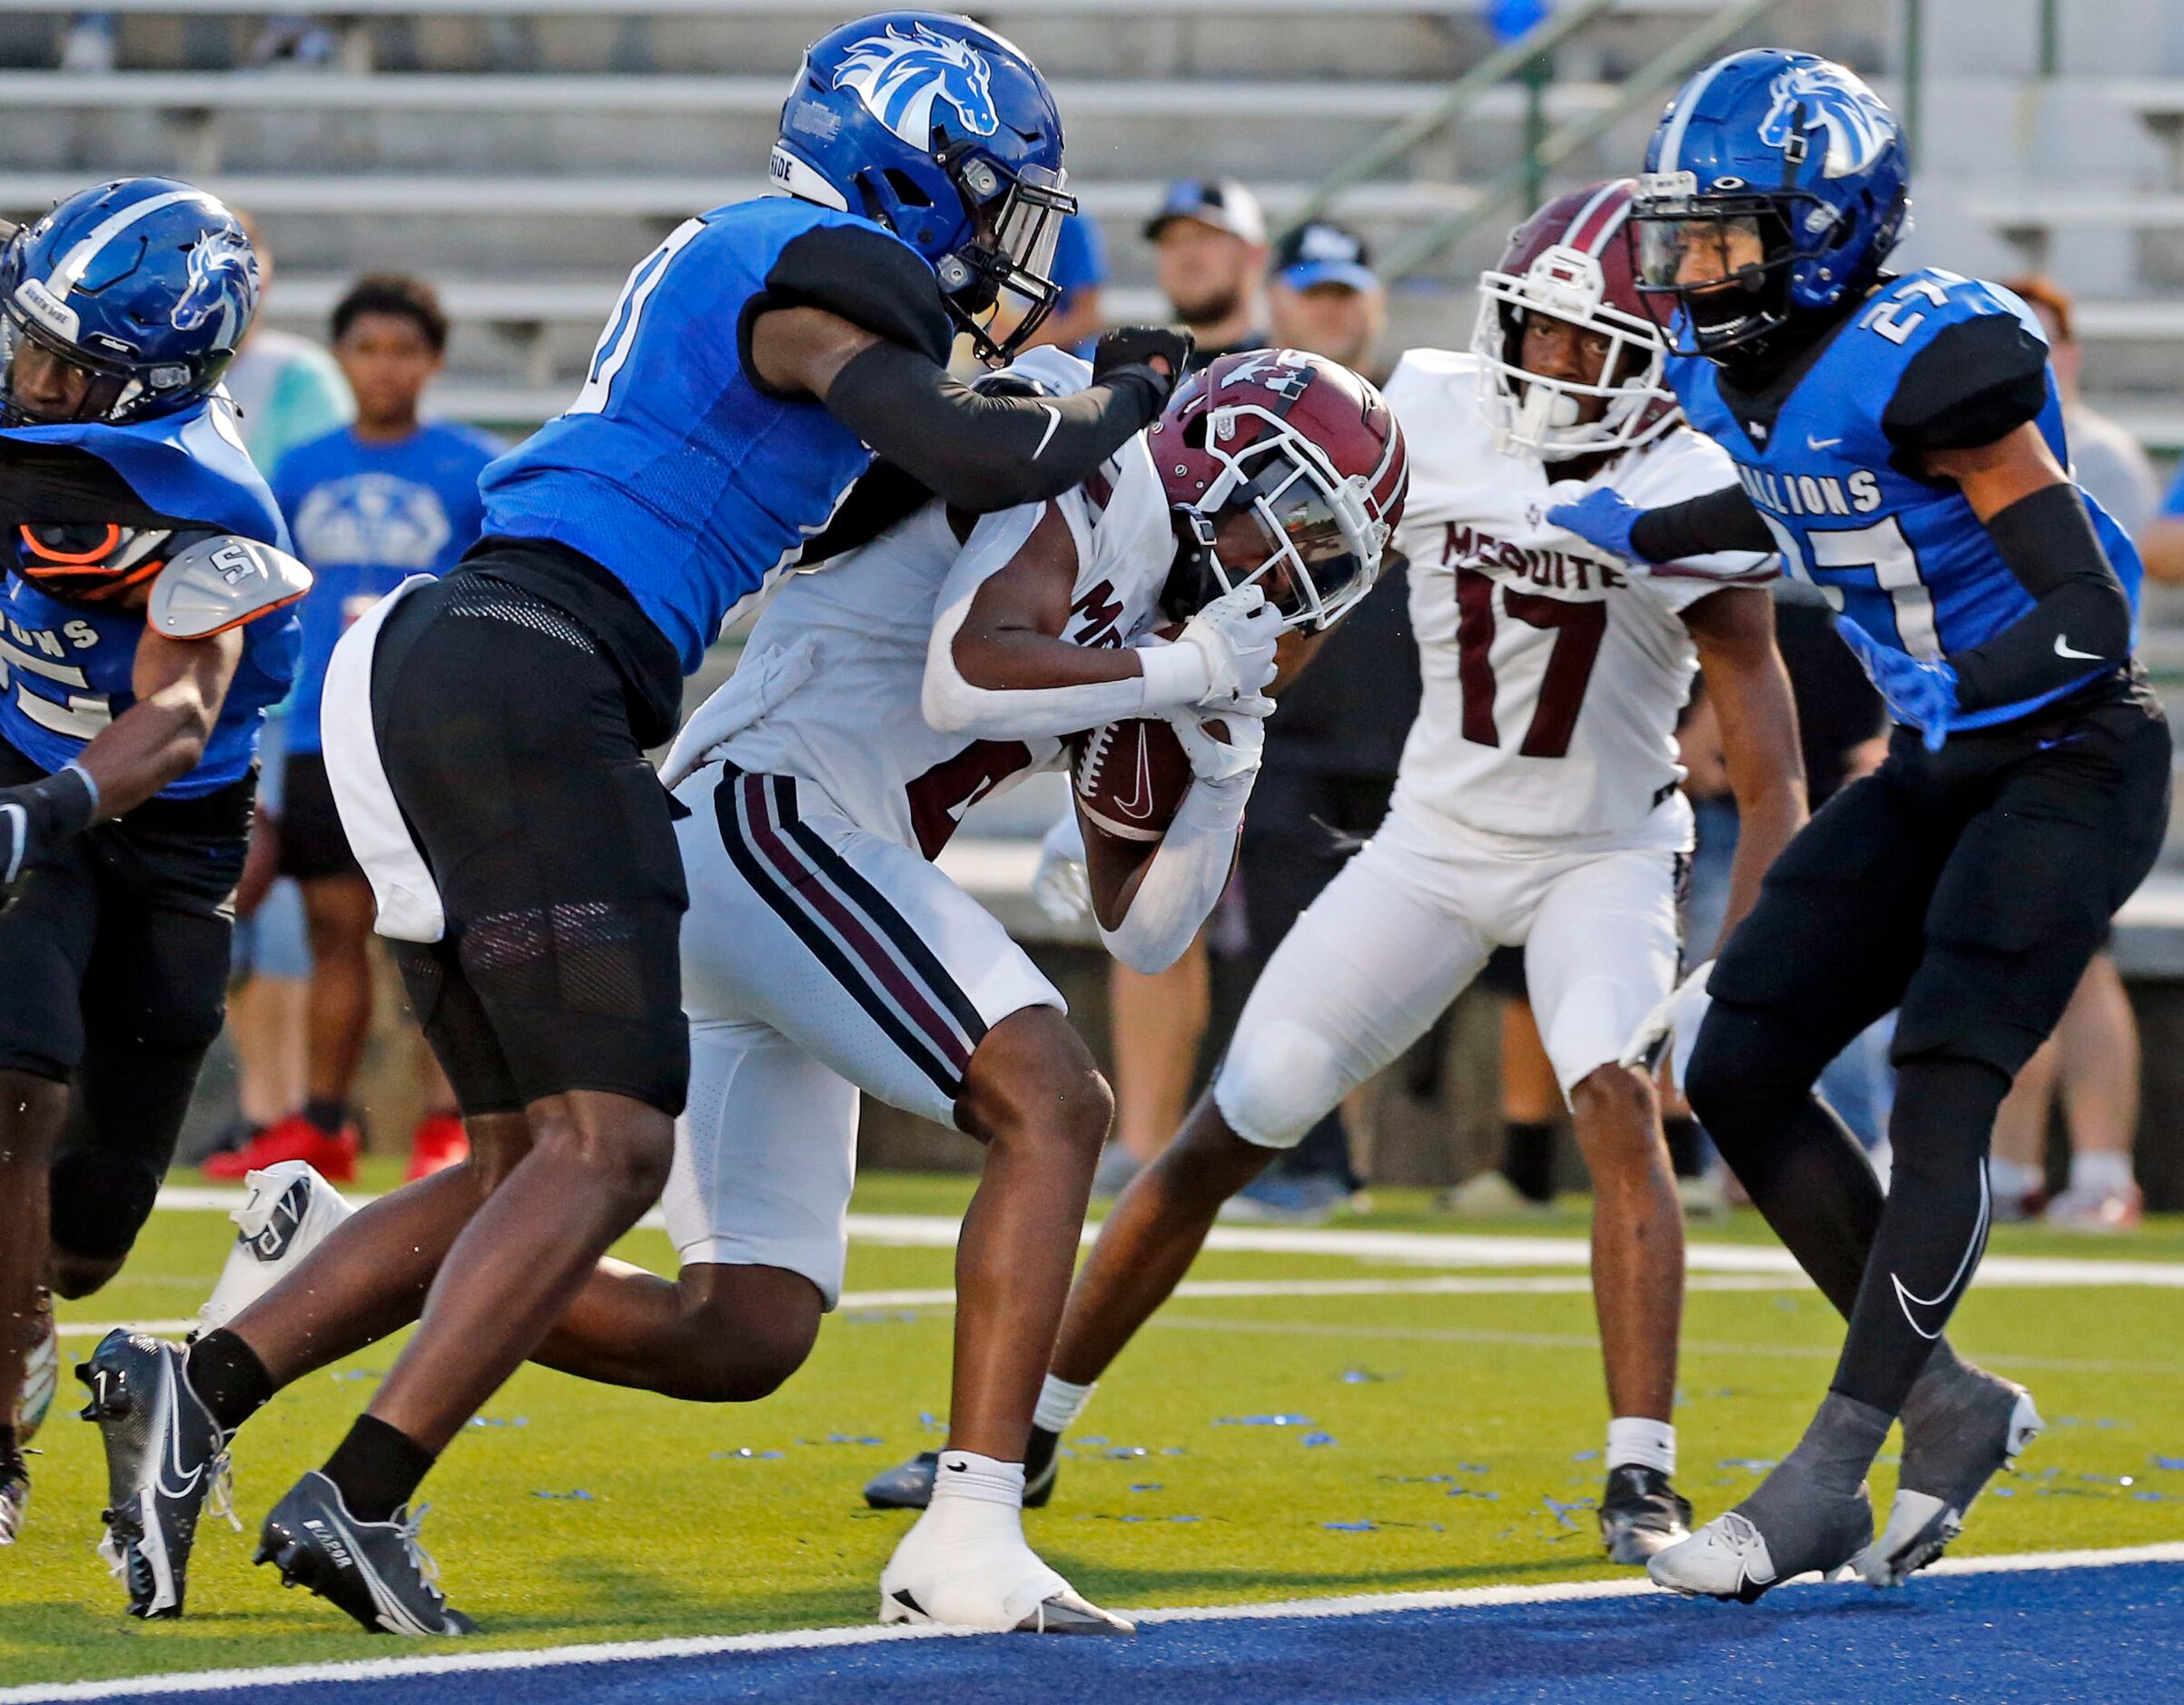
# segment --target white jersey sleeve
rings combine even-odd
[[[1555,478],[1555,467],[1527,452],[1499,450],[1480,401],[1478,362],[1468,353],[1415,350],[1405,356],[1384,393],[1403,426],[1411,458],[1411,488],[1397,541],[1410,561],[1410,609],[1421,655],[1423,699],[1403,756],[1394,805],[1498,837],[1639,845],[1687,843],[1690,815],[1678,798],[1675,726],[1695,676],[1696,656],[1680,612],[1725,583],[1767,577],[1767,560],[1704,565],[1711,573],[1633,576],[1626,564],[1545,520],[1547,509],[1596,487],[1612,487],[1647,506],[1700,494],[1733,479],[1725,454],[1683,426],[1582,480]]]
[[[998,571],[1010,553],[973,550],[976,544],[1028,534],[1038,508],[981,520],[971,545],[959,544],[944,506],[935,501],[857,550],[834,559],[823,573],[792,575],[776,591],[751,636],[748,655],[758,657],[808,639],[815,645],[810,679],[722,747],[725,757],[745,769],[796,775],[814,783],[856,826],[934,856],[972,804],[1062,761],[1062,743],[1052,734],[984,729],[979,736],[934,729],[922,711],[928,649],[944,589],[961,596],[965,576]],[[1163,491],[1141,436],[1080,486],[1054,500],[1078,547],[1078,570],[1062,638],[1085,646],[1122,646],[1153,625],[1174,550]],[[1020,362],[1057,390],[1086,382],[1088,367],[1058,352],[1040,350]]]

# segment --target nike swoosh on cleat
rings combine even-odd
[[[2059,634],[2055,636],[2053,648],[2056,655],[2066,659],[2093,661],[2102,660],[2099,654],[2088,653],[2073,648],[2068,644],[2066,636]]]
[[[194,1491],[204,1472],[203,1464],[188,1471],[185,1476],[180,1454],[181,1425],[178,1412],[180,1395],[173,1387],[174,1375],[170,1372],[166,1414],[167,1451],[163,1453],[153,1488],[161,1498],[174,1501],[185,1499]],[[173,1474],[182,1477],[178,1485],[169,1483],[170,1463]]]

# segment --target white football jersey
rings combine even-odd
[[[962,553],[944,505],[936,500],[867,544],[781,582],[753,630],[746,655],[756,655],[809,635],[817,640],[812,674],[803,685],[720,750],[742,769],[809,778],[858,826],[934,857],[972,804],[1062,761],[1061,742],[1047,736],[998,742],[936,732],[923,719],[922,690],[937,598]],[[1079,567],[1063,639],[1087,646],[1122,646],[1152,626],[1175,551],[1165,495],[1141,434],[1085,483],[1055,501],[1077,545]],[[1077,389],[1090,380],[1084,362],[1043,348],[1016,362],[1057,389]],[[1033,505],[983,519],[982,527],[1010,527],[1027,537],[1044,507]]]
[[[1671,504],[1736,483],[1734,466],[1719,446],[1680,425],[1583,481],[1556,478],[1554,467],[1526,452],[1501,452],[1479,400],[1480,366],[1471,354],[1424,349],[1407,352],[1384,391],[1404,430],[1410,457],[1410,489],[1396,542],[1409,558],[1410,608],[1424,674],[1422,703],[1401,761],[1394,809],[1427,813],[1498,837],[1687,845],[1688,811],[1655,813],[1682,780],[1674,732],[1695,676],[1696,653],[1680,612],[1725,585],[1765,583],[1776,573],[1773,557],[1727,553],[1632,577],[1622,562],[1544,519],[1548,507],[1609,486],[1643,508]]]

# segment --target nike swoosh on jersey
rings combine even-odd
[[[2075,660],[2101,661],[2100,655],[2078,650],[2069,646],[2066,636],[2057,634],[2054,642],[2054,653],[2060,657]]]
[[[1843,441],[1841,436],[1823,439],[1813,438],[1808,435],[1808,448],[1813,451],[1821,451],[1838,446]]]

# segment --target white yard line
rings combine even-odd
[[[1206,1240],[1206,1248],[1225,1252],[1339,1257],[1376,1263],[1451,1268],[1586,1268],[1591,1256],[1586,1238],[1217,1224]],[[1981,1266],[1978,1281],[1982,1286],[2130,1286],[2184,1288],[2184,1262],[1989,1255]],[[960,1221],[949,1216],[850,1214],[845,1219],[850,1241],[875,1247],[954,1248]],[[1799,1272],[1789,1252],[1779,1247],[1694,1241],[1687,1246],[1686,1266],[1692,1272],[1795,1276]],[[160,1192],[159,1207],[180,1211],[231,1211],[245,1199],[240,1189],[173,1185]],[[665,1223],[657,1208],[639,1223],[657,1229]],[[1096,1223],[1082,1233],[1087,1244],[1098,1234]],[[351,1196],[359,1205],[371,1197]]]
[[[865,1626],[761,1634],[589,1644],[521,1651],[446,1653],[350,1661],[140,1677],[106,1681],[34,1685],[0,1690],[0,1705],[57,1705],[63,1701],[180,1695],[252,1688],[380,1681],[449,1674],[519,1671],[564,1667],[868,1645],[901,1640],[969,1637],[968,1631]],[[1132,1612],[1140,1624],[1360,1616],[1423,1610],[1473,1609],[1635,1597],[1657,1592],[1645,1580],[1620,1579],[1155,1610]],[[2104,1567],[2147,1562],[2184,1562],[2184,1542],[2099,1551],[2075,1551],[1943,1560],[1930,1573],[1964,1575]],[[1809,1582],[1794,1582],[1781,1591],[1797,1591]]]

